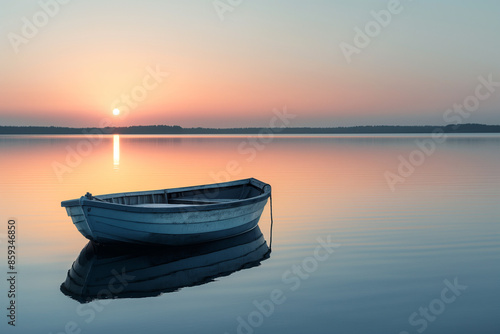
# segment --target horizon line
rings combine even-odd
[[[456,124],[446,124],[442,125],[428,124],[411,125],[407,124],[385,124],[371,125],[367,124],[363,125],[323,126],[295,126],[291,127],[287,126],[279,127],[262,126],[232,127],[213,127],[195,126],[185,127],[178,125],[159,124],[116,126],[72,126],[50,125],[0,125],[0,128],[45,128],[68,129],[107,129],[111,128],[116,129],[141,128],[148,127],[166,127],[170,128],[193,129],[222,130],[249,129],[340,129],[366,127],[428,127],[443,128],[453,126],[459,127],[466,126],[472,126],[495,127],[500,126],[500,124],[474,123],[458,123]]]
[[[328,127],[258,127],[236,128],[206,128],[200,127],[190,128],[186,128],[176,125],[138,125],[123,127],[83,127],[77,128],[73,127],[51,126],[0,126],[0,135],[65,135],[118,134],[145,135],[150,134],[154,135],[171,134],[179,135],[186,134],[247,134],[272,135],[281,133],[286,134],[401,134],[465,133],[500,133],[500,125],[493,125],[474,123],[468,123],[464,124],[450,124],[442,126],[426,125],[370,125],[350,126]]]

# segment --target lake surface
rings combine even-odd
[[[500,135],[456,135],[443,139],[408,135],[353,136],[329,136],[249,137],[243,136],[0,136],[0,228],[2,280],[0,284],[1,332],[24,333],[369,333],[500,333],[500,327]],[[97,194],[178,187],[240,179],[254,177],[273,185],[273,210],[272,253],[254,264],[241,263],[246,269],[218,273],[202,282],[190,272],[180,271],[186,281],[197,282],[195,286],[149,293],[147,283],[133,298],[99,299],[83,303],[62,293],[60,288],[74,262],[87,244],[60,206],[60,201],[80,197],[88,191]],[[16,328],[8,325],[7,234],[9,218],[16,221]],[[144,254],[134,260],[135,248],[130,246],[128,257],[103,268],[120,270],[144,263],[152,265],[170,254]],[[258,223],[267,247],[271,244],[269,203]],[[80,260],[95,261],[94,255],[85,253]]]

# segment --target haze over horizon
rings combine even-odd
[[[500,124],[500,46],[498,42],[500,3],[492,0],[477,2],[444,0],[439,2],[400,0],[381,1],[315,0],[239,1],[216,0],[192,1],[173,0],[164,2],[128,0],[120,1],[30,0],[19,2],[0,0],[0,35],[4,36],[0,41],[0,125],[95,127],[110,118],[115,126],[164,124],[191,127],[227,128],[268,126],[276,110],[286,109],[294,116],[289,127],[324,127],[370,125],[443,125],[451,122]],[[121,109],[121,115],[112,115],[114,108]],[[453,107],[464,104],[469,107]]]

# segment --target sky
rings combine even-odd
[[[26,0],[20,1],[0,0],[0,125],[95,126],[112,123],[117,126],[163,124],[187,127],[234,127],[269,126],[277,110],[290,114],[289,126],[414,125],[440,125],[458,122],[500,124],[500,19],[500,2],[496,0],[433,0],[301,0],[106,0]],[[120,115],[113,115],[113,109],[120,109]]]

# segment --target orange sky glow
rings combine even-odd
[[[4,12],[0,16],[5,21],[0,33],[7,37],[0,41],[1,62],[0,93],[0,125],[17,125],[98,126],[103,119],[110,117],[116,126],[162,124],[189,127],[239,127],[268,125],[274,108],[286,108],[298,117],[291,126],[332,126],[382,124],[444,124],[443,112],[473,94],[480,76],[494,75],[498,81],[500,49],[490,42],[495,39],[493,26],[499,25],[489,5],[484,4],[456,9],[453,18],[439,17],[426,11],[431,4],[413,4],[402,8],[397,20],[395,14],[390,24],[348,60],[341,46],[343,42],[355,45],[357,29],[372,21],[371,12],[385,10],[383,6],[364,1],[354,4],[348,1],[324,2],[315,6],[281,1],[265,5],[260,1],[246,3],[223,15],[210,4],[188,4],[184,1],[171,1],[161,4],[111,1],[104,4],[98,2],[57,4],[51,9],[56,13],[37,28],[35,17],[45,10],[35,1],[17,4],[0,0]],[[500,92],[483,101],[467,122],[500,123],[499,108]],[[113,108],[126,109],[121,116],[113,118]],[[29,23],[37,30],[28,39]],[[484,22],[471,27],[463,22]],[[446,8],[447,1],[439,6]]]

